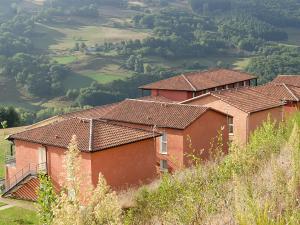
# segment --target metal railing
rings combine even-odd
[[[31,175],[33,176],[42,173],[47,173],[47,167],[46,163],[37,164],[33,163],[30,163],[19,171],[13,176],[5,181],[5,192],[9,191],[12,188],[27,177]]]

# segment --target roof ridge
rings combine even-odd
[[[197,90],[195,87],[188,79],[184,74],[181,74],[181,75],[184,79],[191,87],[194,91],[198,91]]]
[[[109,119],[105,120],[101,119],[92,119],[95,121],[100,122],[106,124],[107,124],[118,127],[127,128],[133,130],[142,131],[150,133],[154,133],[150,131],[149,130],[138,127],[133,127],[128,125],[122,124],[118,124],[118,121]],[[156,132],[154,132],[158,134],[160,133]]]
[[[148,100],[138,99],[133,99],[127,98],[126,100],[132,101],[136,101],[152,103],[163,105],[163,104],[166,105],[176,105],[186,107],[204,108],[209,108],[204,106],[198,105],[189,105],[181,104],[181,102],[160,102]]]
[[[299,101],[299,99],[293,92],[289,87],[288,89],[288,86],[284,83],[282,83],[283,85],[288,91],[296,100],[297,101]]]
[[[92,151],[93,145],[93,127],[94,129],[93,123],[93,119],[88,120],[90,121],[89,136],[89,151]]]

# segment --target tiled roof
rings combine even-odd
[[[139,100],[129,100],[129,99],[122,102],[117,106],[110,112],[101,118],[114,121],[138,124],[148,125],[161,127],[179,129],[184,129],[209,109],[206,107],[185,105],[173,103],[163,103],[147,101]]]
[[[197,91],[204,90],[225,85],[234,83],[248,80],[255,79],[256,77],[244,72],[226,69],[217,69],[213,70],[188,73],[180,75],[163,80],[140,87],[142,89],[149,89],[149,90],[153,89],[172,90],[193,91]]]
[[[100,118],[107,113],[111,111],[114,107],[118,105],[120,103],[112,103],[114,104],[110,104],[101,106],[94,107],[89,109],[81,110],[76,112],[68,113],[61,116],[64,118],[72,118],[77,117],[91,119],[98,119]]]
[[[273,82],[278,83],[283,83],[294,86],[299,87],[300,87],[300,75],[280,75],[276,77],[273,81]]]
[[[70,141],[73,135],[76,135],[78,140],[78,147],[81,151],[90,152],[98,151],[147,139],[159,136],[160,134],[139,129],[113,124],[99,120],[72,118],[71,118],[41,127],[14,134],[8,138],[12,140],[15,139],[53,146],[64,148],[67,148]]]
[[[213,92],[205,94],[183,102],[181,102],[185,104],[193,102],[194,100],[202,98],[209,95],[213,96],[247,113],[257,112],[260,111],[281,106],[285,104],[281,101],[275,98],[270,97],[260,92],[255,90],[255,88],[241,88],[239,89],[233,89]]]
[[[286,101],[299,101],[300,97],[300,87],[296,87],[288,85],[283,83],[278,83],[272,82],[267,84],[259,86],[258,86],[254,88],[255,90],[260,92],[265,95],[275,98],[279,100]]]
[[[136,100],[140,100],[151,101],[158,102],[162,102],[173,103],[177,102],[177,101],[169,99],[163,96],[143,96],[145,97],[141,97]]]

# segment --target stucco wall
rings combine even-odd
[[[196,99],[186,104],[196,105],[195,104],[206,106],[213,108],[229,115],[233,116],[233,123],[234,127],[232,139],[236,142],[240,144],[245,144],[248,140],[250,134],[268,118],[268,114],[273,119],[280,121],[282,120],[282,107],[278,107],[257,112],[249,114],[244,112],[243,111],[224,102],[215,97],[209,95],[200,99]]]
[[[290,102],[288,103],[284,106],[284,114],[285,118],[289,117],[290,116],[297,111],[300,110],[300,105],[299,101],[298,103],[292,102],[294,103]]]
[[[277,122],[281,122],[283,119],[283,108],[281,107],[277,107],[275,108],[266,110],[253,113],[250,114],[249,121],[249,136],[254,131],[260,126],[261,126],[263,122],[267,120],[270,115],[270,117],[272,120],[276,120]]]
[[[192,101],[187,103],[187,104],[196,105],[201,105],[205,106],[210,107],[217,110],[229,115],[233,117],[233,134],[230,138],[237,143],[243,144],[246,143],[247,139],[247,120],[248,114],[224,102],[215,97],[209,95],[198,99],[196,99]],[[210,122],[214,120],[212,118],[212,120]]]
[[[151,90],[151,96],[162,96],[172,100],[179,101],[183,101],[189,99],[193,97],[193,93],[188,91],[182,91],[164,90]]]
[[[97,152],[91,154],[92,176],[93,185],[97,184],[98,178],[100,171],[104,176],[109,184],[115,189],[125,188],[129,186],[135,186],[141,183],[146,183],[152,181],[157,175],[156,166],[155,168],[156,160],[156,145],[154,137],[153,139],[148,139],[143,141],[121,146]]]
[[[170,172],[173,172],[178,169],[183,168],[183,160],[184,152],[183,141],[184,143],[183,136],[183,132],[182,130],[170,129],[166,128],[166,129],[161,128],[157,130],[160,132],[165,132],[167,135],[167,154],[160,154],[160,139],[157,140],[157,155],[158,161],[157,165],[159,168],[159,163],[161,159],[164,159],[168,161],[168,168]]]
[[[7,171],[6,177],[8,178],[14,175],[23,169],[26,170],[30,163],[32,168],[40,163],[38,159],[39,155],[38,149],[43,145],[23,141],[15,140],[16,158],[16,167],[7,167],[8,173]],[[65,149],[51,146],[46,146],[47,158],[47,171],[51,178],[56,189],[59,190],[62,184],[64,184],[66,175],[64,166],[65,153]],[[91,173],[90,154],[81,152],[80,155],[81,159],[82,177],[84,177],[85,186],[91,185]]]
[[[208,160],[210,155],[210,150],[214,150],[214,149],[217,144],[218,131],[221,131],[222,134],[223,152],[226,153],[228,152],[228,141],[229,137],[228,135],[227,116],[211,110],[203,115],[194,123],[187,128],[184,132],[184,155],[185,153],[184,162],[186,166],[190,165],[192,162],[190,155],[194,155],[204,160]]]

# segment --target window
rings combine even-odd
[[[162,136],[160,138],[160,153],[163,154],[167,154],[167,134],[164,132]]]
[[[234,131],[233,126],[233,117],[228,117],[228,124],[229,134],[233,135],[233,129]]]
[[[167,160],[160,160],[160,170],[163,172],[168,172],[168,164]]]

